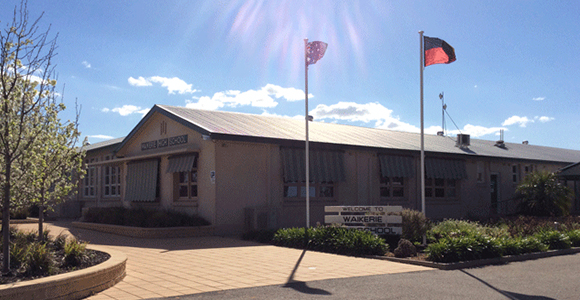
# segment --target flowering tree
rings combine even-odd
[[[55,179],[56,175],[44,166],[54,167],[54,161],[48,159],[52,154],[63,153],[56,145],[64,140],[70,140],[78,137],[77,122],[60,122],[58,114],[66,108],[56,100],[58,95],[55,91],[56,81],[52,60],[56,53],[56,38],[49,39],[49,30],[39,33],[38,23],[40,18],[29,24],[26,2],[22,2],[20,9],[15,8],[13,18],[4,29],[0,29],[0,195],[2,210],[3,265],[2,274],[9,273],[10,257],[9,229],[11,208],[26,205],[33,201],[45,203],[49,194],[38,192],[48,185],[55,191],[59,190],[60,181],[46,182],[41,178]],[[70,149],[71,144],[64,144]]]

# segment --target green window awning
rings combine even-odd
[[[344,162],[344,153],[337,151],[331,151],[309,150],[309,178],[311,182],[337,182],[346,180]],[[288,148],[281,148],[281,152],[284,178],[284,182],[306,182],[305,169],[305,153],[304,149]]]
[[[188,172],[197,167],[197,155],[192,155],[172,157],[169,158],[169,164],[166,173]]]
[[[427,178],[448,179],[466,179],[467,175],[465,161],[461,160],[444,159],[436,158],[425,158],[425,174]]]
[[[414,178],[415,174],[414,166],[412,157],[406,156],[379,155],[380,168],[382,177],[395,177]]]
[[[159,161],[157,159],[153,160],[141,161],[127,164],[127,174],[126,195],[125,199],[129,201],[133,201],[152,202],[156,200],[158,173],[158,167]]]

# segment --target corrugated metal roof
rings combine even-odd
[[[123,141],[125,137],[120,137],[122,138],[117,138],[100,142],[92,144],[87,145],[83,147],[85,149],[84,150],[88,151],[98,149],[100,149],[111,146],[115,146],[115,147]]]
[[[200,110],[174,106],[156,105],[152,111],[157,107],[184,121],[199,129],[204,130],[211,135],[226,135],[250,138],[260,138],[297,141],[305,141],[304,119],[297,119],[230,112]],[[580,161],[580,151],[550,147],[529,145],[513,143],[506,143],[504,148],[496,147],[494,141],[471,139],[469,147],[463,149],[456,146],[455,138],[433,135],[425,135],[425,152],[444,153],[461,155],[519,159],[574,163]],[[420,151],[420,134],[339,124],[316,122],[310,122],[309,127],[309,141],[314,142],[341,145],[416,151]]]

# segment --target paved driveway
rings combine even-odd
[[[113,287],[88,298],[92,300],[105,299],[141,299],[187,295],[206,292],[284,284],[290,282],[306,282],[320,280],[433,270],[429,268],[378,260],[351,257],[265,245],[223,237],[208,237],[161,239],[141,239],[118,236],[94,231],[72,228],[68,222],[46,223],[51,235],[56,235],[62,232],[73,235],[92,244],[107,246],[127,254],[127,274],[124,280]],[[17,227],[28,230],[37,230],[38,224],[24,224]]]

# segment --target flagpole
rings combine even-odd
[[[420,170],[421,192],[421,200],[422,212],[426,217],[425,196],[425,168],[424,145],[424,107],[423,100],[424,96],[423,83],[424,59],[424,44],[423,31],[419,31],[420,37],[420,107],[421,129],[421,137]],[[427,236],[423,235],[423,245],[426,245],[426,237]]]
[[[308,38],[304,39],[305,45],[304,51],[305,55],[305,158],[306,194],[306,228],[309,228],[310,222],[309,187],[309,138],[308,102],[308,67],[307,54]]]

